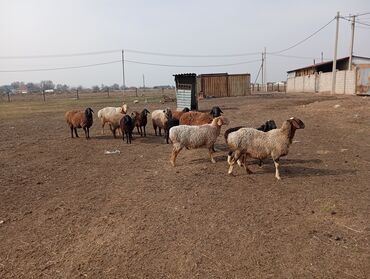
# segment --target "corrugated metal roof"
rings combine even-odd
[[[292,70],[287,71],[287,73],[289,73],[297,71],[306,69],[313,68],[324,65],[328,64],[332,64],[333,62],[333,60],[329,61],[323,62],[322,63],[318,63],[303,67]],[[349,56],[348,56],[346,57],[345,57],[337,59],[337,63],[339,61],[349,60]],[[370,59],[370,57],[365,57],[357,56],[353,55],[353,58],[359,58],[366,59]]]

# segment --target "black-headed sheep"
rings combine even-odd
[[[92,126],[93,122],[93,110],[90,108],[86,108],[85,111],[79,111],[75,110],[71,111],[67,111],[65,114],[65,118],[67,123],[70,128],[71,134],[72,139],[73,137],[73,131],[75,132],[75,136],[78,137],[77,128],[81,128],[83,129],[85,133],[86,139],[90,138],[89,132],[89,128]]]

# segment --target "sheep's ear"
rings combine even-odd
[[[95,112],[90,108],[90,110],[93,114]]]
[[[223,112],[220,108],[220,113],[224,113]]]

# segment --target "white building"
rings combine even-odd
[[[345,57],[337,60],[337,65],[335,93],[340,94],[363,94],[370,95],[370,58],[367,57],[353,56],[351,68],[349,70],[349,57]],[[331,92],[332,86],[332,73],[333,61],[328,61],[288,71],[287,84],[287,92],[310,92],[314,93],[321,92]]]

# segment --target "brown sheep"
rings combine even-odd
[[[211,123],[214,118],[221,116],[221,112],[222,114],[224,112],[218,107],[213,107],[211,111],[208,113],[196,112],[192,112],[192,111],[184,113],[180,118],[180,125],[200,125],[207,124]]]
[[[132,112],[135,114],[135,125],[137,129],[138,134],[139,134],[142,136],[146,137],[146,133],[147,117],[150,113],[146,108],[140,113],[136,111]],[[143,132],[144,130],[144,134]]]
[[[92,126],[93,122],[93,110],[90,108],[86,108],[86,110],[84,111],[78,111],[74,110],[72,111],[68,111],[65,113],[65,117],[66,121],[70,128],[71,132],[71,136],[73,139],[73,130],[75,133],[75,137],[79,137],[77,133],[77,128],[83,128],[87,140],[88,139],[90,138],[89,133],[89,128]]]

